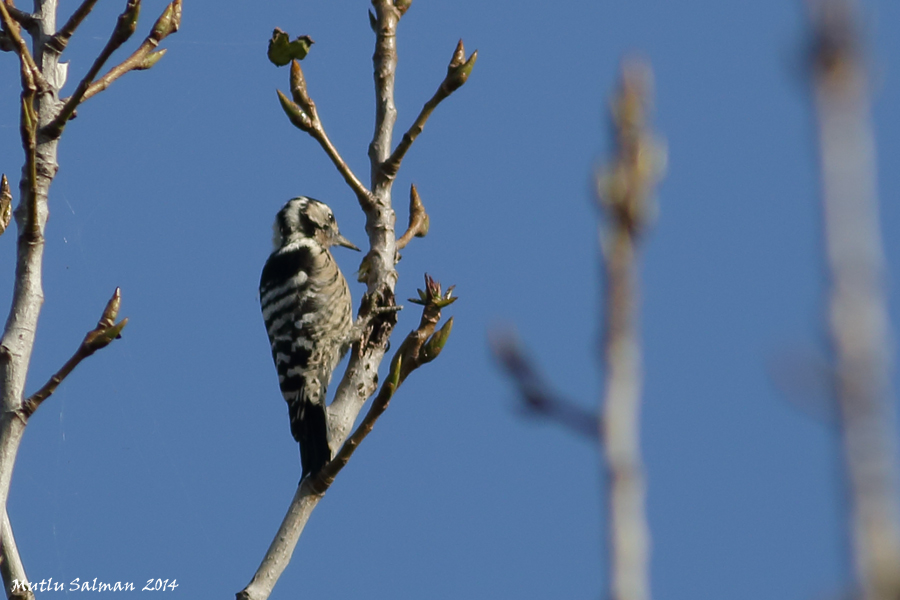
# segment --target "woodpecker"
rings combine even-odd
[[[290,199],[278,213],[274,223],[273,250],[262,271],[259,289],[261,307],[282,394],[288,406],[291,431],[300,448],[302,477],[317,473],[332,457],[326,420],[326,391],[334,369],[349,348],[352,323],[352,302],[347,282],[329,250],[334,245],[360,250],[340,234],[331,208],[319,201],[302,196]]]

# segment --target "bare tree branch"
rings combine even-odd
[[[900,524],[896,453],[895,416],[890,383],[890,325],[883,283],[884,257],[878,218],[875,146],[855,3],[844,0],[816,0],[810,3],[813,33],[811,62],[818,126],[823,202],[823,215],[830,284],[829,313],[830,334],[835,363],[834,391],[840,411],[844,466],[850,488],[851,530],[856,575],[864,600],[897,600],[900,596]]]
[[[368,285],[353,330],[360,337],[353,345],[349,363],[326,414],[330,444],[340,449],[336,457],[315,476],[305,478],[301,483],[282,526],[250,584],[236,596],[241,600],[260,600],[267,598],[289,560],[311,511],[387,405],[397,387],[413,369],[437,356],[450,331],[450,322],[435,334],[434,306],[452,303],[450,295],[435,299],[433,293],[441,294],[439,285],[428,278],[420,299],[426,306],[422,322],[395,354],[391,373],[362,423],[351,438],[350,433],[362,407],[377,389],[377,372],[387,350],[389,338],[397,321],[395,298],[397,249],[407,245],[412,237],[424,236],[428,229],[428,217],[414,187],[411,191],[410,226],[400,241],[395,238],[395,215],[391,201],[392,178],[385,178],[381,169],[389,156],[396,111],[394,104],[394,82],[397,62],[396,31],[398,21],[410,6],[410,0],[373,0],[374,13],[369,15],[376,37],[373,65],[375,74],[376,106],[375,131],[369,148],[371,189],[366,188],[331,143],[320,121],[315,104],[309,96],[302,69],[296,60],[291,63],[291,98],[278,91],[280,104],[292,123],[318,141],[356,196],[365,215],[370,248],[360,268],[359,279]],[[282,47],[270,45],[270,60],[277,65],[286,64],[291,53],[284,31],[275,30]],[[455,73],[447,87],[451,91],[463,83],[469,72],[462,74],[454,64]],[[308,48],[310,38],[297,38]]]
[[[48,46],[56,31],[57,0],[36,0],[33,17],[37,23],[31,31],[34,55],[30,52],[10,11],[12,0],[1,0],[0,5],[0,20],[3,26],[3,48],[11,46],[20,59],[22,91],[21,97],[20,128],[25,160],[20,181],[20,201],[14,213],[18,230],[16,266],[12,300],[0,343],[0,492],[0,513],[5,515],[11,479],[19,446],[27,423],[27,417],[83,356],[71,361],[40,391],[28,401],[24,400],[24,391],[40,313],[43,302],[42,271],[45,226],[48,214],[49,189],[58,169],[57,155],[60,129],[70,115],[57,122],[63,106],[57,97],[65,82],[67,68],[59,62],[59,51]],[[79,352],[94,352],[118,333],[120,325],[110,324],[105,330],[90,333]],[[6,553],[3,558],[6,567],[17,568],[10,553],[14,545],[10,527],[0,527],[0,541]],[[90,96],[90,87],[82,98]],[[0,215],[7,209],[0,206]]]
[[[377,420],[386,409],[395,392],[412,371],[437,358],[447,341],[452,330],[453,320],[452,316],[436,333],[435,329],[441,318],[441,310],[456,301],[457,297],[452,297],[453,285],[444,294],[440,284],[425,274],[426,290],[419,290],[419,298],[409,300],[424,306],[423,312],[418,328],[410,333],[392,357],[390,373],[372,404],[368,413],[352,436],[347,439],[334,459],[322,469],[314,479],[313,490],[323,494],[333,482],[337,474],[348,462],[353,453],[365,437],[372,431]]]
[[[660,152],[647,128],[645,112],[648,102],[649,68],[637,63],[627,63],[623,68],[621,86],[612,106],[613,141],[615,156],[609,168],[598,177],[598,196],[607,216],[608,229],[601,232],[606,287],[604,351],[605,381],[602,422],[609,500],[610,597],[614,600],[650,600],[650,577],[649,573],[650,535],[645,512],[645,478],[640,449],[641,358],[637,310],[638,304],[636,253],[637,239],[652,214],[653,188],[661,172]]]
[[[79,347],[73,355],[47,383],[37,392],[23,402],[20,412],[26,420],[35,412],[42,402],[48,398],[81,361],[103,348],[120,336],[121,332],[127,324],[127,318],[117,323],[115,322],[121,302],[120,288],[116,288],[115,292],[107,304],[96,328],[88,332]]]
[[[477,59],[477,49],[467,60],[462,40],[460,39],[449,64],[447,75],[438,88],[432,98],[427,101],[409,130],[404,134],[400,143],[389,158],[381,165],[380,174],[389,179],[395,178],[403,159],[417,137],[421,134],[428,119],[438,105],[466,82],[472,70]]]
[[[23,600],[35,600],[34,594],[28,589],[22,589],[21,584],[14,590],[14,582],[24,583],[28,581],[16,544],[8,515],[4,509],[0,526],[0,571],[8,599]]]
[[[551,391],[548,385],[537,372],[532,363],[525,355],[523,348],[512,332],[503,333],[495,332],[490,337],[490,345],[493,355],[517,386],[523,407],[528,413],[555,421],[570,431],[596,441],[600,438],[599,417],[596,412],[585,409]]]
[[[418,328],[410,333],[392,357],[390,372],[366,415],[354,433],[345,442],[336,456],[317,474],[304,478],[300,483],[285,517],[261,564],[248,586],[236,595],[237,600],[263,600],[269,597],[277,581],[289,562],[301,534],[313,510],[363,440],[373,430],[375,423],[387,408],[395,392],[412,371],[437,358],[447,341],[452,329],[452,316],[439,330],[434,331],[441,318],[441,310],[456,300],[452,295],[452,286],[444,293],[439,284],[426,275],[426,290],[419,290],[419,298],[410,301],[424,305],[422,317]]]
[[[182,0],[175,0],[167,6],[152,28],[151,32],[134,53],[98,80],[94,79],[113,52],[128,40],[136,29],[141,0],[129,0],[126,8],[120,16],[116,26],[107,44],[79,85],[71,97],[65,100],[65,105],[56,118],[47,126],[42,129],[42,133],[51,138],[60,135],[68,120],[72,118],[78,105],[107,88],[117,79],[129,71],[150,69],[165,54],[165,50],[154,51],[162,39],[177,31],[180,25],[182,10]]]
[[[81,4],[71,16],[62,28],[48,41],[47,45],[58,53],[62,53],[67,46],[69,41],[76,30],[92,10],[98,0],[84,0]]]
[[[292,123],[301,130],[307,132],[320,144],[348,185],[355,193],[361,206],[365,209],[373,202],[372,194],[359,179],[338,152],[325,131],[317,112],[315,103],[309,97],[304,76],[299,61],[292,60],[290,70],[290,79],[293,102],[278,90],[278,94],[282,107]]]
[[[128,0],[125,8],[118,18],[117,23],[106,45],[78,85],[74,94],[66,100],[64,105],[59,114],[43,132],[46,136],[53,137],[58,136],[67,121],[72,117],[76,108],[81,102],[89,86],[111,55],[132,36],[136,28],[140,10],[140,0]]]
[[[9,8],[4,2],[0,2],[0,20],[3,26],[3,30],[13,44],[13,50],[18,56],[20,60],[23,91],[35,92],[39,89],[46,89],[47,85],[31,54],[24,40],[21,35],[19,26],[9,12]]]
[[[37,21],[33,15],[15,7],[11,1],[7,1],[6,6],[7,10],[12,18],[16,20],[21,26],[30,32],[34,31],[37,24]]]

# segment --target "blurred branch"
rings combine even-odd
[[[868,88],[854,2],[842,0],[817,0],[809,3],[813,34],[810,60],[818,124],[826,252],[830,283],[829,316],[831,342],[835,363],[834,391],[839,405],[844,464],[850,487],[851,525],[856,575],[865,600],[897,600],[900,596],[900,523],[896,457],[897,443],[890,380],[889,320],[883,283],[884,257],[878,220],[875,145],[869,109]]]
[[[477,58],[477,49],[467,60],[463,43],[460,39],[449,64],[446,76],[431,99],[427,101],[411,127],[403,136],[402,140],[388,159],[381,164],[380,173],[388,179],[393,179],[396,175],[403,159],[417,137],[421,134],[428,119],[437,106],[465,83],[471,73]]]
[[[311,513],[362,441],[373,430],[375,422],[383,414],[395,392],[410,373],[419,367],[437,358],[449,338],[453,321],[452,317],[436,332],[436,327],[441,318],[441,309],[454,302],[457,298],[452,296],[452,286],[444,294],[439,283],[426,276],[426,290],[419,290],[419,299],[410,301],[424,305],[423,312],[418,328],[410,333],[392,358],[390,372],[364,418],[353,434],[345,442],[336,456],[315,475],[304,478],[300,483],[285,517],[259,568],[248,586],[236,595],[236,600],[264,600],[268,597],[289,562],[304,527]]]
[[[645,477],[640,448],[641,354],[637,308],[639,304],[636,256],[637,240],[652,215],[653,189],[661,173],[661,151],[647,128],[646,117],[651,72],[647,66],[637,63],[625,63],[620,86],[611,108],[614,154],[613,163],[599,175],[597,193],[608,222],[607,230],[601,232],[605,280],[605,335],[602,346],[606,377],[604,394],[602,427],[609,495],[609,513],[610,597],[614,600],[650,600],[649,556],[650,552],[650,535],[646,516]]]
[[[23,402],[20,412],[21,416],[26,420],[35,412],[42,402],[48,398],[81,361],[110,344],[113,340],[118,338],[128,322],[127,318],[117,323],[115,321],[117,317],[121,302],[120,288],[116,288],[115,292],[107,304],[96,328],[88,332],[79,347],[74,354],[63,366],[40,390]]]
[[[497,332],[490,336],[490,346],[494,356],[517,386],[524,408],[528,413],[555,421],[571,431],[594,440],[599,440],[599,416],[594,412],[583,408],[577,404],[555,394],[537,372],[530,360],[525,355],[524,350],[513,332],[501,333]]]
[[[361,206],[365,208],[373,203],[372,194],[359,179],[341,156],[326,133],[317,113],[315,104],[309,96],[304,76],[299,61],[291,60],[290,79],[293,102],[279,90],[278,95],[283,109],[292,123],[298,128],[310,134],[322,147],[342,176],[356,195]]]

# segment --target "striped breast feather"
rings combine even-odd
[[[301,291],[306,284],[308,277],[313,265],[313,258],[309,247],[300,246],[287,250],[281,250],[270,255],[262,271],[259,288],[261,305],[265,306],[281,298],[288,293]]]

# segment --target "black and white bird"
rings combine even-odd
[[[332,457],[326,421],[326,391],[334,369],[349,348],[352,323],[352,304],[348,285],[329,249],[335,245],[360,250],[341,235],[331,209],[322,202],[302,196],[289,200],[278,213],[274,223],[273,251],[263,268],[259,290],[261,307],[283,396],[288,405],[292,436],[299,443],[303,477],[317,473]]]

